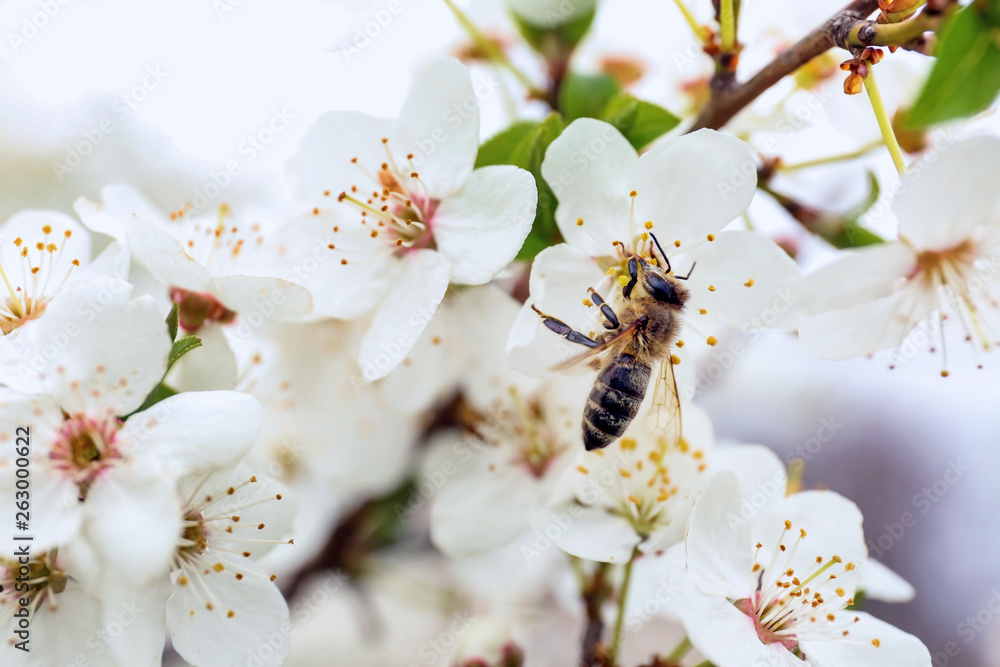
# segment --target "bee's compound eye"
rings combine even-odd
[[[646,288],[653,297],[659,301],[676,305],[683,305],[680,300],[672,283],[656,273],[646,273],[645,278]]]

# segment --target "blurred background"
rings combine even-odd
[[[429,59],[458,52],[466,42],[442,0],[287,0],[178,0],[168,3],[138,3],[125,0],[5,0],[0,6],[0,217],[24,208],[69,209],[76,196],[96,198],[106,182],[131,182],[166,207],[195,198],[227,162],[238,161],[241,172],[225,185],[226,198],[279,201],[295,182],[288,176],[301,136],[322,111],[347,108],[390,117],[398,111],[415,70]],[[1000,361],[987,355],[983,370],[963,346],[949,349],[950,378],[940,378],[941,354],[935,335],[912,341],[912,354],[891,371],[889,355],[836,364],[809,357],[792,335],[766,332],[747,335],[741,355],[720,351],[700,361],[697,401],[710,411],[720,437],[769,445],[783,458],[804,458],[806,486],[832,488],[858,503],[864,513],[870,552],[917,587],[917,599],[906,605],[869,604],[871,612],[924,639],[939,666],[1000,665],[1000,597],[1000,484]],[[602,68],[610,57],[642,69],[636,91],[676,112],[685,111],[710,63],[694,46],[674,5],[666,0],[605,0],[580,62]],[[878,134],[865,97],[839,95],[842,77],[834,77],[820,90],[821,107],[790,131],[755,135],[777,141],[754,143],[765,155],[803,161],[869,143]],[[761,36],[740,64],[750,73],[784,43],[802,34],[841,3],[747,2],[743,30]],[[814,205],[844,209],[864,195],[866,168],[888,183],[896,177],[886,152],[875,150],[861,163],[811,170],[788,187],[812,193]],[[897,78],[880,81],[889,106],[902,102],[927,68],[918,55],[900,54]],[[756,224],[779,238],[796,226],[760,192],[750,212]],[[457,3],[481,24],[505,30],[500,2],[465,0]],[[498,96],[483,101],[483,137],[509,123],[507,104]],[[825,252],[798,240],[795,247],[806,268],[823,262]],[[712,7],[691,4],[707,22]],[[978,120],[977,127],[996,127],[995,116]],[[480,67],[473,76],[496,77],[495,71]],[[520,101],[522,114],[541,113]]]

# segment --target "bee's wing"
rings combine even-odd
[[[647,418],[647,422],[654,435],[658,437],[663,436],[669,445],[674,445],[679,441],[683,433],[680,400],[673,365],[672,356],[668,355],[659,365],[650,413]]]
[[[601,367],[604,358],[612,352],[621,348],[629,342],[641,326],[640,320],[636,320],[596,347],[590,348],[586,351],[552,367],[551,371],[564,371],[575,368],[586,366]]]

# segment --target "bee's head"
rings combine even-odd
[[[688,297],[688,291],[679,284],[674,278],[670,276],[659,267],[643,263],[641,271],[641,278],[644,289],[650,296],[660,302],[677,307],[682,307]]]

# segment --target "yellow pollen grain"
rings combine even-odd
[[[647,232],[643,232],[641,236],[642,240],[644,241],[648,241],[649,239],[649,235]]]
[[[841,587],[835,588],[835,592],[838,597],[843,597],[846,593],[845,589]]]
[[[224,568],[223,564],[219,563],[217,563],[213,565],[212,569],[217,572],[221,572],[225,569]]]
[[[622,438],[620,441],[620,445],[621,449],[627,451],[636,449],[638,444],[636,439],[632,438]]]
[[[699,313],[703,315],[707,314],[707,310],[703,308],[699,308]]]
[[[235,576],[236,579],[238,580],[242,580],[243,578],[243,574],[239,573],[238,572]]]
[[[949,375],[949,371],[945,370],[942,370],[940,373],[941,377],[948,377]]]
[[[580,472],[584,474],[589,474],[589,470],[584,466],[582,465],[578,465],[576,469]]]
[[[188,585],[189,581],[186,576],[182,576],[178,578],[178,584],[182,586]]]
[[[675,240],[674,242],[674,246],[679,248],[681,244],[681,241],[679,240]]]
[[[583,305],[589,308],[593,306],[593,304],[591,300],[586,298],[582,300]]]
[[[792,528],[792,524],[790,520],[785,520],[784,523],[785,530],[789,530]]]
[[[629,283],[629,279],[628,277],[623,275],[624,276],[619,276],[619,277],[618,281],[620,285],[624,287],[625,286]]]
[[[713,346],[717,345],[718,341],[714,336],[709,336],[706,341],[709,346]]]
[[[747,282],[744,283],[744,286],[748,287],[752,287],[754,283],[754,282],[753,278],[749,278]]]
[[[213,610],[214,607],[213,607],[212,603],[208,602],[206,604],[206,609],[210,611]]]
[[[800,537],[804,539],[807,535],[807,533],[804,529],[800,529]],[[853,569],[853,566],[851,566],[851,569]]]
[[[853,562],[850,562],[845,565],[845,571],[852,571],[854,570],[856,566]]]
[[[51,226],[46,224],[42,228],[43,233],[45,234],[49,234],[53,231]]]
[[[647,221],[644,225],[645,229],[650,230],[652,229],[654,225],[652,221]]]
[[[235,613],[233,610],[229,610],[227,614],[227,617],[230,618],[234,617]]]
[[[872,638],[871,643],[874,647],[879,648],[880,646],[880,640],[877,638]]]
[[[636,190],[632,190],[630,193],[630,197],[635,197],[637,196],[637,192]]]
[[[707,237],[706,237],[709,242],[713,242],[716,238],[714,234],[708,234]]]
[[[630,478],[632,473],[625,468],[621,468],[619,471],[620,476],[621,476],[625,478]]]
[[[584,224],[584,222],[582,218],[578,218],[576,222],[577,226],[583,226]]]
[[[341,259],[340,263],[342,264],[340,265],[347,265],[348,263],[347,259]]]
[[[684,347],[685,343],[683,340],[678,340],[676,344],[676,347],[680,348]]]
[[[273,574],[271,575],[270,576],[270,581],[275,581],[277,577]]]
[[[671,361],[672,365],[677,365],[681,363],[681,358],[676,355],[671,355]]]
[[[712,292],[716,291],[716,289],[714,285],[709,285],[708,288],[708,290]]]
[[[636,497],[635,496],[631,494],[627,496],[627,499],[631,502],[636,505],[641,505],[641,500]]]

